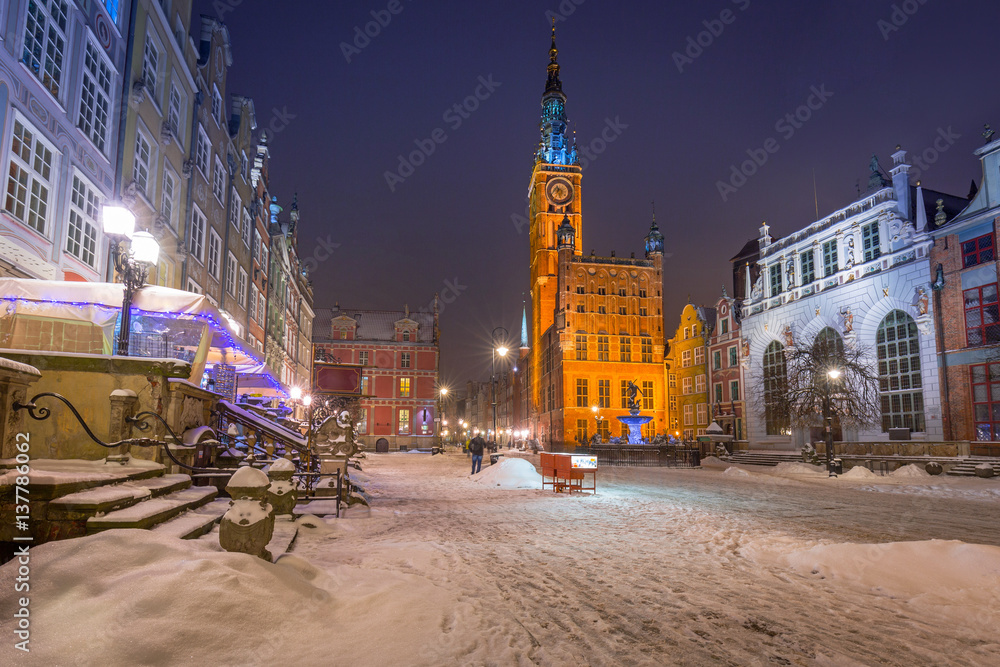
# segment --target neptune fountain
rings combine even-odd
[[[637,397],[639,390],[634,381],[630,381],[627,390],[628,408],[631,416],[620,416],[616,417],[620,422],[627,425],[629,429],[628,440],[628,444],[642,444],[642,439],[641,427],[653,419],[653,416],[639,416],[640,409],[637,401]]]

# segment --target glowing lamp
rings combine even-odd
[[[504,346],[501,346],[496,349],[497,354],[502,357],[505,357],[508,352],[508,348]]]
[[[834,380],[838,379],[842,374],[842,372],[838,369],[833,369],[828,372],[828,377]]]
[[[128,209],[121,206],[105,206],[103,209],[103,226],[105,234],[115,237],[132,239],[135,229],[135,215]]]
[[[302,396],[302,392],[301,388],[297,386],[293,386],[290,390],[289,395],[292,400],[299,400]]]
[[[129,235],[131,238],[131,248],[133,260],[140,263],[156,266],[160,248],[155,238],[149,233],[145,231],[136,232],[133,236],[130,230]],[[133,227],[134,225],[134,216],[133,218]]]

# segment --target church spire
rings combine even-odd
[[[526,349],[529,347],[528,340],[528,334],[526,314],[526,305],[523,301],[522,306],[521,340],[520,346],[522,349]]]
[[[555,19],[553,16],[552,24],[551,46],[549,52],[550,62],[548,66],[548,76],[546,84],[545,93],[556,92],[561,92],[562,86],[559,76],[559,71],[560,67],[557,61],[558,51],[556,44],[556,34]]]
[[[550,61],[547,68],[547,77],[545,89],[542,97],[541,140],[536,155],[536,162],[552,164],[573,165],[577,164],[577,154],[575,144],[571,145],[567,137],[567,119],[565,109],[566,97],[562,90],[562,84],[559,77],[560,66],[557,60],[558,54],[555,38],[555,21],[553,18],[551,46],[549,52]]]

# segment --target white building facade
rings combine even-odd
[[[933,242],[927,224],[928,201],[934,201],[934,194],[909,185],[906,151],[896,149],[889,179],[883,177],[874,157],[868,195],[782,239],[772,240],[766,223],[759,229],[759,275],[753,285],[747,280],[741,328],[747,394],[758,398],[748,401],[746,417],[751,448],[797,449],[818,437],[818,430],[790,427],[787,418],[768,408],[768,397],[786,371],[785,352],[792,346],[812,346],[817,337],[841,339],[846,347],[865,350],[880,375],[882,424],[865,429],[847,429],[834,435],[838,441],[888,441],[890,428],[908,428],[914,440],[940,440],[943,433],[933,314],[930,301],[932,279],[929,257]]]

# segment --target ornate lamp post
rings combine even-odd
[[[603,443],[603,436],[601,433],[601,422],[603,421],[603,417],[600,413],[600,409],[598,405],[593,405],[591,408],[595,415],[595,424],[596,432]]]
[[[104,232],[112,242],[111,251],[114,266],[124,286],[124,294],[120,329],[116,345],[116,355],[128,356],[131,324],[131,303],[134,295],[145,283],[149,266],[157,264],[159,249],[158,244],[152,235],[145,231],[135,232],[135,216],[126,208],[119,206],[105,206],[102,212]],[[123,242],[131,241],[128,252],[123,247]]]
[[[827,460],[828,476],[836,476],[834,469],[834,454],[833,450],[834,444],[832,428],[832,385],[841,377],[842,373],[839,369],[833,368],[828,371],[826,380],[822,406],[825,429],[825,435],[827,454]]]
[[[492,403],[493,433],[497,434],[497,393],[495,368],[497,355],[505,358],[509,350],[503,343],[509,333],[504,327],[496,327],[493,331],[491,336],[492,340],[492,372],[491,376],[492,392]]]

